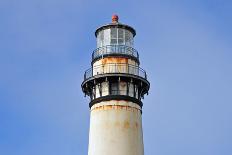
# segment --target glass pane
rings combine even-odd
[[[128,46],[132,47],[133,45],[133,37],[132,33],[127,30],[125,30],[125,44]]]
[[[97,39],[97,47],[100,47],[100,40],[98,36]]]
[[[123,39],[118,39],[118,44],[122,45],[124,43]]]
[[[103,31],[100,31],[97,37],[97,47],[99,47],[103,46],[103,44],[104,36]]]
[[[110,83],[106,82],[103,82],[102,85],[102,96],[105,96],[109,94],[108,92],[109,92],[108,88],[109,88],[108,84]]]
[[[133,83],[129,83],[129,96],[134,97],[134,84]]]
[[[125,30],[125,40],[127,43],[130,39],[130,32],[127,30]]]
[[[103,45],[105,46],[110,44],[110,29],[106,29],[105,31],[104,29],[104,41]]]
[[[117,44],[117,39],[111,39],[111,44]]]
[[[116,39],[117,37],[117,29],[115,28],[111,28],[111,39]]]
[[[95,85],[96,90],[95,88],[96,92],[96,98],[100,97],[100,85]]]
[[[138,100],[138,87],[139,86],[135,85],[135,96]]]
[[[92,93],[93,97],[91,98],[95,99],[96,95],[95,97],[96,93],[95,92],[95,88],[94,86],[92,90],[93,92]]]
[[[123,39],[124,34],[122,33],[124,33],[123,29],[119,28],[118,31],[118,38]]]
[[[103,42],[104,38],[104,34],[102,30],[100,33],[100,37],[99,35],[101,42]]]
[[[127,95],[127,83],[125,82],[120,82],[119,85],[120,95]]]
[[[111,94],[113,95],[117,95],[118,93],[118,83],[112,83],[111,86]]]

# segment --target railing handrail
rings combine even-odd
[[[112,54],[117,54],[128,55],[134,57],[139,60],[139,55],[137,51],[138,50],[136,50],[132,47],[124,45],[105,45],[107,46],[103,46],[98,48],[93,51],[92,56],[92,60],[93,60],[97,58],[101,57],[105,55]]]
[[[133,65],[125,63],[106,63],[108,64],[103,64],[92,67],[85,71],[84,77],[84,81],[85,80],[92,77],[96,75],[104,74],[117,73],[123,73],[127,74],[134,75],[147,79],[147,76],[146,71],[138,66]],[[126,69],[120,69],[117,67],[124,67],[125,65]],[[97,72],[99,68],[101,68],[100,72]],[[108,66],[108,70],[103,69],[106,67],[107,68]]]

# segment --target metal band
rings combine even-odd
[[[142,108],[143,104],[142,101],[133,97],[128,96],[124,95],[109,95],[101,97],[100,97],[93,100],[89,103],[89,105],[90,109],[93,105],[103,101],[117,100],[121,100],[130,101],[138,105]]]

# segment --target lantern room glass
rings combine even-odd
[[[109,29],[105,29],[99,32],[97,36],[97,47],[103,47],[109,45],[123,45],[131,47],[133,47],[133,35],[129,30],[121,28],[107,28]]]

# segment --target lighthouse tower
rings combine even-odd
[[[134,44],[134,38],[136,34],[136,30],[126,24],[119,23],[117,15],[112,15],[112,22],[106,25],[100,27],[96,30],[95,35],[97,39],[97,48],[93,51],[92,56],[91,68],[86,71],[84,75],[84,80],[81,86],[84,93],[90,97],[90,101],[89,105],[90,109],[90,120],[89,143],[88,155],[144,155],[142,124],[142,108],[143,104],[141,100],[148,92],[150,85],[147,79],[147,74],[143,69],[139,67],[140,64],[138,52],[133,48]]]

